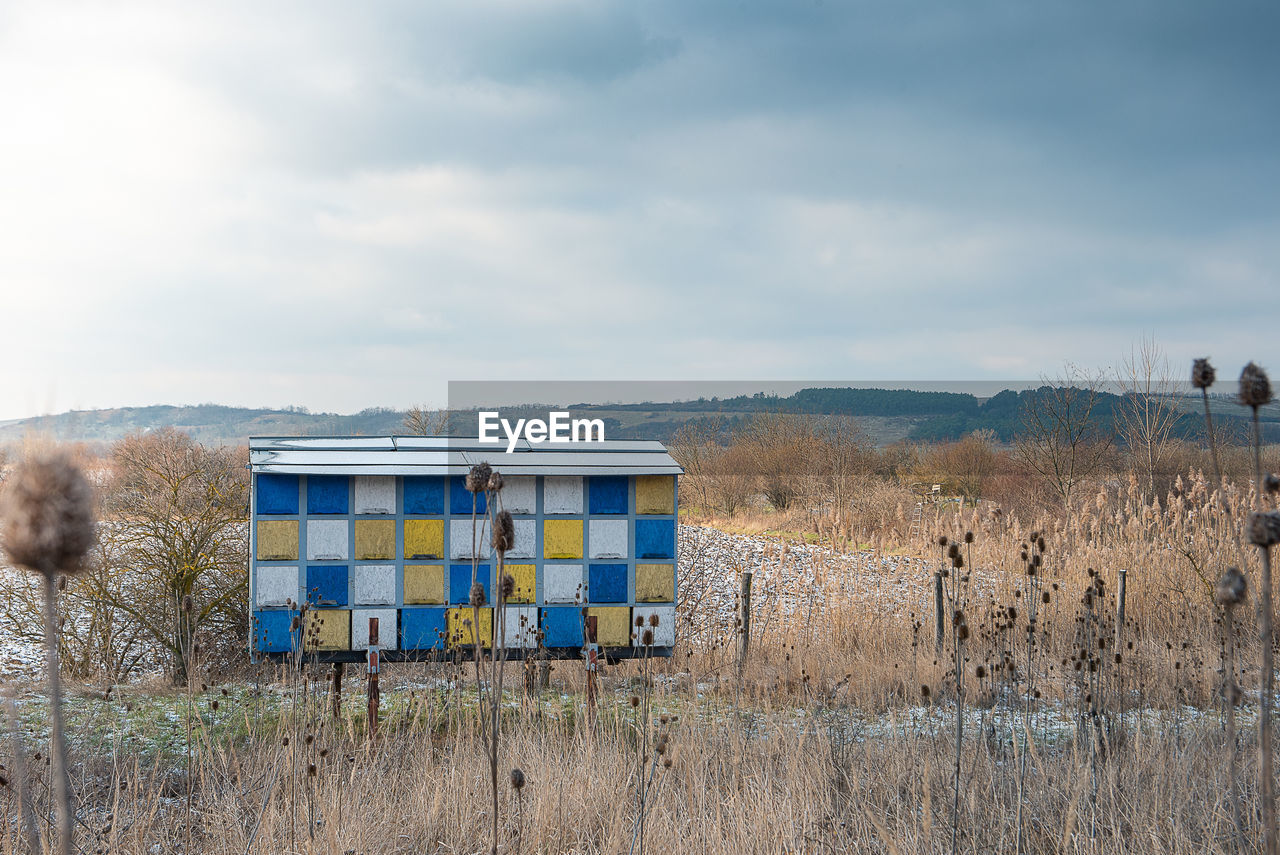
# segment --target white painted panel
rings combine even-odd
[[[571,603],[585,600],[584,591],[583,564],[548,564],[543,567],[543,603]]]
[[[306,552],[308,560],[346,560],[350,557],[349,536],[349,526],[347,520],[308,520],[306,532],[307,540],[307,548]]]
[[[394,514],[396,510],[396,498],[395,478],[391,476],[356,476],[354,487],[356,514]]]
[[[583,479],[578,476],[546,476],[543,483],[543,502],[545,514],[580,514],[583,510]]]
[[[654,646],[661,647],[673,646],[675,642],[675,606],[635,606],[633,610],[633,625],[635,618],[644,618],[644,628],[634,628],[637,635],[636,646],[640,646],[644,630],[652,628],[654,636]],[[659,623],[658,627],[649,627],[649,617],[654,614],[658,615]]]
[[[257,607],[278,606],[285,606],[291,601],[296,604],[300,602],[299,568],[295,566],[258,566],[256,570],[255,589],[255,598]]]
[[[369,643],[368,623],[370,618],[379,618],[379,650],[398,650],[397,609],[391,609],[353,609],[352,616],[351,636],[353,650],[367,650]]]
[[[505,618],[506,623],[503,629],[503,646],[507,648],[532,648],[537,646],[536,634],[538,629],[537,622],[537,606],[507,606]]]
[[[355,565],[354,570],[354,605],[394,605],[396,601],[396,565]]]
[[[532,476],[514,476],[504,479],[504,486],[501,492],[501,502],[502,508],[513,514],[534,514],[536,510],[536,478]]]
[[[472,559],[473,522],[470,518],[450,520],[450,557],[456,559]],[[474,532],[478,557],[487,558],[491,555],[491,530],[486,518],[480,518],[475,521]]]
[[[589,520],[589,546],[591,558],[619,558],[624,559],[628,557],[629,520],[594,520]]]
[[[536,554],[536,542],[537,520],[514,520],[515,539],[514,546],[505,554],[508,560],[520,558],[534,558]]]

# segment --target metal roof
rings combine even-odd
[[[254,472],[305,474],[465,475],[472,466],[485,461],[505,475],[598,475],[659,474],[678,475],[684,472],[660,442],[617,440],[531,444],[525,440],[518,441],[512,453],[506,453],[507,442],[482,444],[474,437],[383,436],[339,437],[300,436],[296,437],[250,437],[250,465]]]

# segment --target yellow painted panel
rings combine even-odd
[[[506,564],[503,571],[512,577],[515,584],[512,596],[508,598],[507,603],[534,603],[536,592],[536,566],[532,564]]]
[[[674,477],[665,475],[642,475],[635,478],[636,514],[674,514]]]
[[[636,601],[641,602],[674,602],[675,591],[674,578],[674,567],[670,564],[637,564],[635,569],[636,577]]]
[[[588,616],[595,616],[597,620],[597,644],[608,647],[620,647],[631,646],[630,608],[624,606],[620,607],[589,607]]]
[[[555,559],[581,558],[583,554],[583,522],[579,520],[544,520],[544,559]]]
[[[404,525],[404,558],[409,559],[434,558],[443,558],[444,542],[444,520],[405,520]]]
[[[444,585],[445,569],[443,565],[405,565],[404,570],[404,603],[409,604],[444,604]]]
[[[258,521],[256,537],[257,557],[260,560],[297,560],[299,556],[299,522],[292,520],[287,521]]]
[[[474,644],[472,631],[473,609],[469,607],[457,607],[448,609],[446,626],[448,647],[451,649]],[[492,608],[480,608],[480,636],[484,647],[491,647],[493,634]]]
[[[396,525],[395,520],[356,520],[355,525],[355,555],[357,560],[384,559],[395,559]]]
[[[347,650],[350,645],[350,611],[335,609],[314,609],[307,612],[306,630],[303,638],[304,650]]]

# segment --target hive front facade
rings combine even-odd
[[[252,438],[250,442],[251,494],[250,559],[251,657],[283,657],[295,652],[320,661],[362,660],[369,645],[370,618],[377,618],[378,645],[385,660],[443,659],[458,649],[499,644],[516,658],[543,648],[555,657],[580,656],[588,618],[594,618],[598,642],[610,656],[669,655],[675,640],[677,577],[677,479],[681,470],[659,442],[609,442],[520,445],[511,453],[473,440],[419,437]],[[502,615],[493,615],[498,573],[484,497],[465,490],[465,472],[485,461],[505,477],[498,501],[515,519],[515,545],[506,553],[504,571],[515,583]],[[487,597],[477,626],[469,601],[473,570]]]

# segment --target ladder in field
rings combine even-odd
[[[940,484],[933,484],[931,490],[919,497],[912,514],[909,537],[913,541],[921,536],[923,528],[923,515],[926,502],[936,505],[942,489]]]

